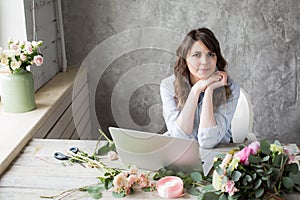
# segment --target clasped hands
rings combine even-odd
[[[223,71],[217,71],[213,73],[208,79],[204,80],[199,80],[195,85],[194,83],[193,89],[195,89],[197,93],[201,94],[199,93],[206,91],[208,91],[206,90],[212,91],[217,88],[227,85],[227,73]]]

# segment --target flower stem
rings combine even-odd
[[[109,143],[113,143],[113,141],[108,138],[104,132],[100,129],[98,129],[98,130],[103,137],[105,137],[105,138]]]
[[[74,159],[80,161],[85,161],[94,165],[96,165],[94,166],[98,168],[102,168],[106,170],[110,169],[106,166],[106,165],[99,161],[93,160],[85,156],[82,156],[78,154],[76,154],[70,151],[66,152],[70,155],[72,155],[72,159]]]

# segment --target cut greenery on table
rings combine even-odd
[[[97,168],[103,172],[103,176],[97,177],[99,182],[95,184],[66,191],[58,195],[52,196],[41,196],[44,198],[58,198],[62,199],[74,192],[79,191],[88,192],[93,198],[98,199],[102,197],[103,191],[111,190],[114,197],[123,197],[131,194],[140,189],[147,192],[155,190],[155,183],[150,180],[156,181],[167,176],[176,176],[182,178],[184,185],[184,192],[193,195],[198,196],[198,200],[223,200],[246,199],[272,199],[279,200],[283,196],[290,192],[300,192],[300,172],[299,161],[296,159],[295,154],[282,147],[280,143],[276,141],[272,144],[265,140],[253,142],[247,146],[242,146],[238,149],[234,149],[226,154],[218,155],[215,159],[213,173],[206,177],[202,173],[198,172],[187,173],[172,171],[174,170],[161,169],[156,172],[139,171],[135,166],[129,166],[125,169],[114,168],[106,166],[99,158],[99,156],[107,155],[111,152],[116,152],[116,147],[114,142],[107,137],[100,129],[100,136],[93,155],[89,155],[85,151],[72,152],[68,152],[70,157],[69,162],[76,163],[93,168]],[[108,141],[105,145],[98,148],[100,140],[103,136]]]

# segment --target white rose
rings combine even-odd
[[[222,179],[220,175],[214,170],[213,175],[212,184],[215,190],[217,190],[221,191],[222,189]]]
[[[21,65],[21,61],[19,61],[13,60],[11,63],[11,68],[14,70],[20,67]]]
[[[31,42],[33,43],[31,43],[34,48],[38,46],[38,42],[34,41]]]
[[[9,61],[7,58],[3,57],[1,59],[1,65],[7,66]]]

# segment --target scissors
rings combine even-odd
[[[55,158],[59,160],[68,160],[70,157],[60,152],[55,152],[54,155]],[[79,150],[79,148],[77,147],[72,147],[68,150],[70,151],[76,154],[77,154],[77,153]]]

